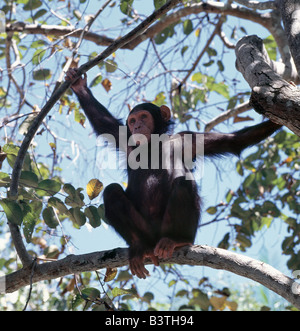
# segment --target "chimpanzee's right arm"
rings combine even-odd
[[[121,121],[117,119],[99,102],[95,98],[90,90],[87,86],[87,79],[85,74],[83,78],[81,77],[74,82],[71,86],[79,101],[94,130],[97,135],[106,134],[111,134],[116,141],[116,147],[119,147],[119,127],[123,125]],[[74,79],[77,73],[77,70],[71,67],[66,74],[66,80],[70,80]]]

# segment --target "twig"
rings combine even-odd
[[[30,280],[30,287],[28,296],[24,309],[23,307],[23,311],[26,311],[28,304],[30,300],[32,291],[33,279],[35,268],[37,264],[37,259],[35,258],[32,265]]]
[[[192,67],[188,72],[188,73],[181,82],[179,86],[183,86],[186,82],[190,76],[192,74],[199,63],[203,56],[206,52],[209,46],[213,40],[215,36],[216,35],[217,35],[224,21],[224,17],[222,16],[221,16],[213,32],[207,42],[203,49],[195,61]]]
[[[72,62],[76,56],[83,40],[84,39],[84,35],[89,31],[92,25],[97,18],[109,4],[112,0],[108,0],[98,11],[93,18],[91,18],[81,32],[81,34],[74,49],[73,50],[72,55],[68,60],[64,67],[56,84],[59,85],[63,80],[66,73],[70,67],[70,66]]]
[[[246,102],[241,104],[227,111],[216,117],[208,123],[206,124],[205,128],[205,132],[209,132],[217,125],[232,117],[233,117],[246,111],[252,109],[252,107],[249,102],[249,101]]]

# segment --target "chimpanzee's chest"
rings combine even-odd
[[[162,219],[167,205],[168,200],[171,190],[171,183],[168,172],[165,170],[147,170],[140,169],[133,171],[129,172],[129,176],[128,187],[126,191],[128,197],[134,204],[136,208],[145,218],[150,219]]]

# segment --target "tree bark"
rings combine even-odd
[[[173,263],[185,265],[204,266],[216,269],[220,269],[229,271],[241,276],[251,279],[263,285],[284,298],[300,310],[300,285],[292,279],[286,276],[266,263],[238,254],[222,249],[206,246],[197,245],[192,247],[188,246],[182,248],[174,253],[172,258],[160,261],[163,263]],[[116,268],[124,266],[128,264],[128,249],[117,248],[109,251],[98,252],[82,255],[70,255],[65,258],[58,261],[34,265],[27,267],[8,275],[4,278],[0,279],[0,284],[6,283],[5,289],[6,293],[11,293],[25,286],[41,281],[54,279],[73,274],[89,271],[94,271],[105,268]],[[146,261],[149,265],[152,261]],[[31,270],[34,266],[34,271]]]
[[[278,0],[278,5],[280,9],[285,30],[288,41],[289,47],[297,69],[299,76],[300,72],[300,2],[297,0]]]
[[[242,38],[237,44],[236,49],[236,54],[237,58],[236,65],[237,69],[242,73],[252,90],[252,93],[250,101],[255,110],[259,113],[269,118],[276,123],[286,126],[300,137],[300,90],[292,84],[285,81],[275,70],[277,65],[271,61],[260,38],[254,35]]]

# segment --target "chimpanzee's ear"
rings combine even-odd
[[[165,106],[167,105],[162,105],[160,108],[162,117],[164,121],[168,122],[171,118],[171,112],[169,108],[170,107]]]

